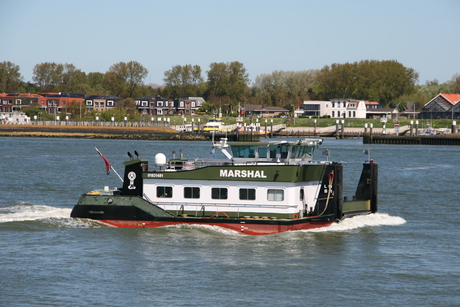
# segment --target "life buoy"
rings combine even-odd
[[[293,220],[297,220],[299,218],[298,214],[293,214],[292,217]]]

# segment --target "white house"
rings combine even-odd
[[[296,110],[295,111],[295,117],[304,116],[315,116],[319,117],[326,116],[331,116],[331,102],[329,101],[321,101],[311,100],[309,101],[304,101],[303,103],[299,104]]]
[[[350,99],[331,99],[331,118],[366,118],[366,105],[365,101],[362,101]]]

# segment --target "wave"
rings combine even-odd
[[[83,219],[78,219],[70,218],[71,209],[67,208],[59,208],[50,206],[33,204],[25,202],[19,202],[10,206],[0,207],[0,223],[29,222],[34,221],[39,222],[51,227],[68,228],[102,227],[101,223]]]
[[[393,226],[402,225],[406,223],[406,219],[396,216],[391,216],[386,213],[375,213],[367,215],[360,215],[345,219],[339,222],[326,227],[308,230],[305,230],[305,232],[319,232],[338,231],[336,232],[352,230],[366,227],[387,226]]]
[[[0,223],[25,222],[36,221],[48,227],[63,228],[96,228],[109,227],[104,224],[97,221],[86,219],[70,218],[71,209],[67,208],[60,208],[43,205],[39,205],[23,202],[19,202],[10,206],[0,207]],[[305,230],[301,230],[298,232],[338,232],[352,230],[366,227],[387,226],[401,225],[407,222],[403,218],[383,213],[373,213],[375,214],[363,215],[345,219],[339,223],[335,223],[329,226],[315,229]],[[198,225],[182,224],[163,227],[164,228],[193,229],[197,229],[206,232],[220,233],[226,235],[241,235],[241,233],[216,226],[206,225]]]

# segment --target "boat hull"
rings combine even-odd
[[[256,223],[246,220],[229,222],[223,221],[194,221],[188,220],[182,221],[178,220],[172,221],[145,221],[123,220],[101,220],[99,221],[111,226],[126,228],[153,228],[180,225],[203,225],[220,227],[249,235],[266,235],[289,231],[305,230],[324,227],[335,223],[330,221],[318,222],[313,222],[307,219],[303,219],[296,223],[265,223],[267,222]]]
[[[313,216],[304,218],[284,219],[260,218],[249,218],[245,217],[237,218],[228,217],[223,211],[212,216],[200,217],[188,217],[176,216],[141,198],[120,196],[88,195],[83,195],[80,200],[79,204],[74,207],[71,213],[71,217],[82,218],[87,218],[99,221],[110,226],[126,228],[151,228],[185,224],[192,225],[204,225],[220,227],[250,235],[265,235],[288,231],[305,230],[332,225],[336,220],[335,215],[330,215],[318,217]]]

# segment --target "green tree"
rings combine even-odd
[[[87,74],[86,82],[87,88],[85,92],[89,95],[102,95],[107,93],[107,92],[104,88],[104,74],[99,72],[91,72]]]
[[[247,72],[242,63],[238,62],[233,62],[229,63],[210,63],[210,69],[207,73],[208,80],[207,83],[207,94],[211,101],[221,103],[223,98],[228,97],[228,98],[232,104],[237,103],[245,94],[248,90],[249,77]]]
[[[19,66],[13,63],[8,61],[3,61],[5,62],[0,62],[0,92],[5,92],[10,93],[18,91],[23,81],[23,79],[21,75]]]
[[[112,81],[117,80],[121,83],[124,83],[123,86],[125,92],[121,95],[129,97],[134,98],[136,93],[136,89],[143,84],[143,81],[148,74],[148,70],[144,67],[138,62],[134,61],[127,62],[129,63],[121,62],[112,65],[109,69],[108,73],[115,74],[117,78],[110,77],[109,79]],[[110,86],[115,85],[111,82],[109,82]],[[113,90],[113,86],[111,89]]]
[[[120,97],[124,97],[126,92],[125,87],[126,87],[126,83],[120,75],[114,72],[109,71],[104,74],[104,75],[102,83],[104,89],[109,93],[116,96]]]
[[[183,66],[177,65],[172,68],[164,73],[165,77],[163,80],[165,81],[166,89],[165,90],[169,93],[169,97],[174,98],[196,96],[202,96],[203,92],[203,80],[201,67],[198,65],[187,65]]]
[[[33,70],[33,76],[32,78],[36,83],[39,89],[46,92],[53,91],[58,91],[58,86],[61,85],[62,81],[64,66],[60,64],[49,62],[44,63],[36,64]]]
[[[81,70],[76,68],[73,64],[67,64],[67,63],[63,65],[63,70],[60,84],[58,86],[59,92],[86,92],[87,86],[87,78],[86,73],[82,72]]]
[[[275,71],[270,74],[264,74],[257,76],[253,87],[255,96],[259,97],[262,104],[269,106],[284,106],[292,104],[290,103],[296,104],[308,99],[312,99],[312,89],[318,70],[308,70],[306,71]]]
[[[341,98],[352,98],[366,100],[376,100],[383,104],[387,104],[398,97],[410,94],[415,91],[415,84],[418,79],[418,73],[411,68],[407,68],[396,61],[371,61],[368,60],[359,62],[340,64],[333,64],[330,66],[325,66],[319,73],[316,80],[315,88],[319,95],[322,99]]]

